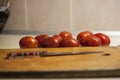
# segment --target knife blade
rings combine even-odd
[[[82,51],[80,52],[45,52],[40,54],[41,57],[45,57],[56,56],[61,56],[70,55],[74,55],[87,54],[99,53],[103,53],[103,51]]]

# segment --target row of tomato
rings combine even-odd
[[[107,35],[103,33],[96,33],[94,34],[93,32],[89,31],[83,31],[79,33],[78,34],[76,38],[74,37],[73,36],[70,32],[66,31],[63,31],[58,34],[51,36],[50,36],[46,34],[42,34],[38,35],[35,37],[29,36],[25,36],[21,38],[19,42],[20,48],[40,48],[38,47],[46,48],[65,47],[72,47],[87,46],[109,46],[110,44],[110,37]]]

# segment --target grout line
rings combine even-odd
[[[27,31],[28,29],[28,15],[27,8],[28,10],[27,4],[27,0],[24,0],[25,6],[25,21],[26,27],[25,25],[26,29]]]
[[[70,0],[70,23],[71,31],[73,31],[73,0]]]

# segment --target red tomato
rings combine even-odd
[[[49,48],[58,47],[59,45],[59,41],[54,37],[49,37],[45,39],[44,38],[42,45],[42,47]]]
[[[77,36],[77,38],[80,42],[81,38],[87,37],[85,36],[93,35],[93,33],[89,31],[82,31],[84,32],[80,32]]]
[[[21,38],[19,42],[20,49],[21,48],[37,48],[38,46],[38,41],[34,38],[30,36],[26,36],[22,38]]]
[[[72,38],[72,34],[70,32],[66,31],[61,31],[63,32],[59,32],[61,33],[59,34],[62,38],[67,37],[68,37]]]
[[[89,31],[82,31],[84,32],[80,32],[77,36],[77,40],[81,43],[79,44],[84,45],[85,43],[84,44],[85,37],[92,35],[93,35],[93,33]]]
[[[97,37],[93,35],[89,35],[91,36],[87,36],[83,38],[82,37],[81,44],[82,42],[82,46],[101,46],[102,44],[100,38]]]
[[[61,47],[79,47],[80,45],[78,41],[79,40],[73,39],[75,38],[66,37],[64,38],[63,38],[60,44]]]
[[[56,35],[52,36],[55,37],[60,43],[62,39],[62,37],[60,35]]]
[[[104,46],[106,46],[110,45],[110,39],[108,35],[101,33],[98,33],[94,34],[94,35],[100,38],[102,42],[103,47]]]
[[[34,38],[37,39],[38,43],[39,43],[38,47],[42,47],[43,40],[49,37],[48,35],[44,34],[40,35],[39,35]]]

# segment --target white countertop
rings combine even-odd
[[[0,35],[0,49],[8,49],[15,48],[19,48],[19,41],[23,36],[27,36],[25,35],[19,35],[7,34],[4,34]]]
[[[19,41],[23,36],[27,36],[29,35],[21,34],[0,34],[0,49],[8,49],[15,48],[19,48]],[[106,32],[106,34],[108,34],[110,36],[111,42],[110,46],[116,46],[120,45],[120,32]],[[33,37],[37,35],[30,35],[28,36],[33,36]]]

